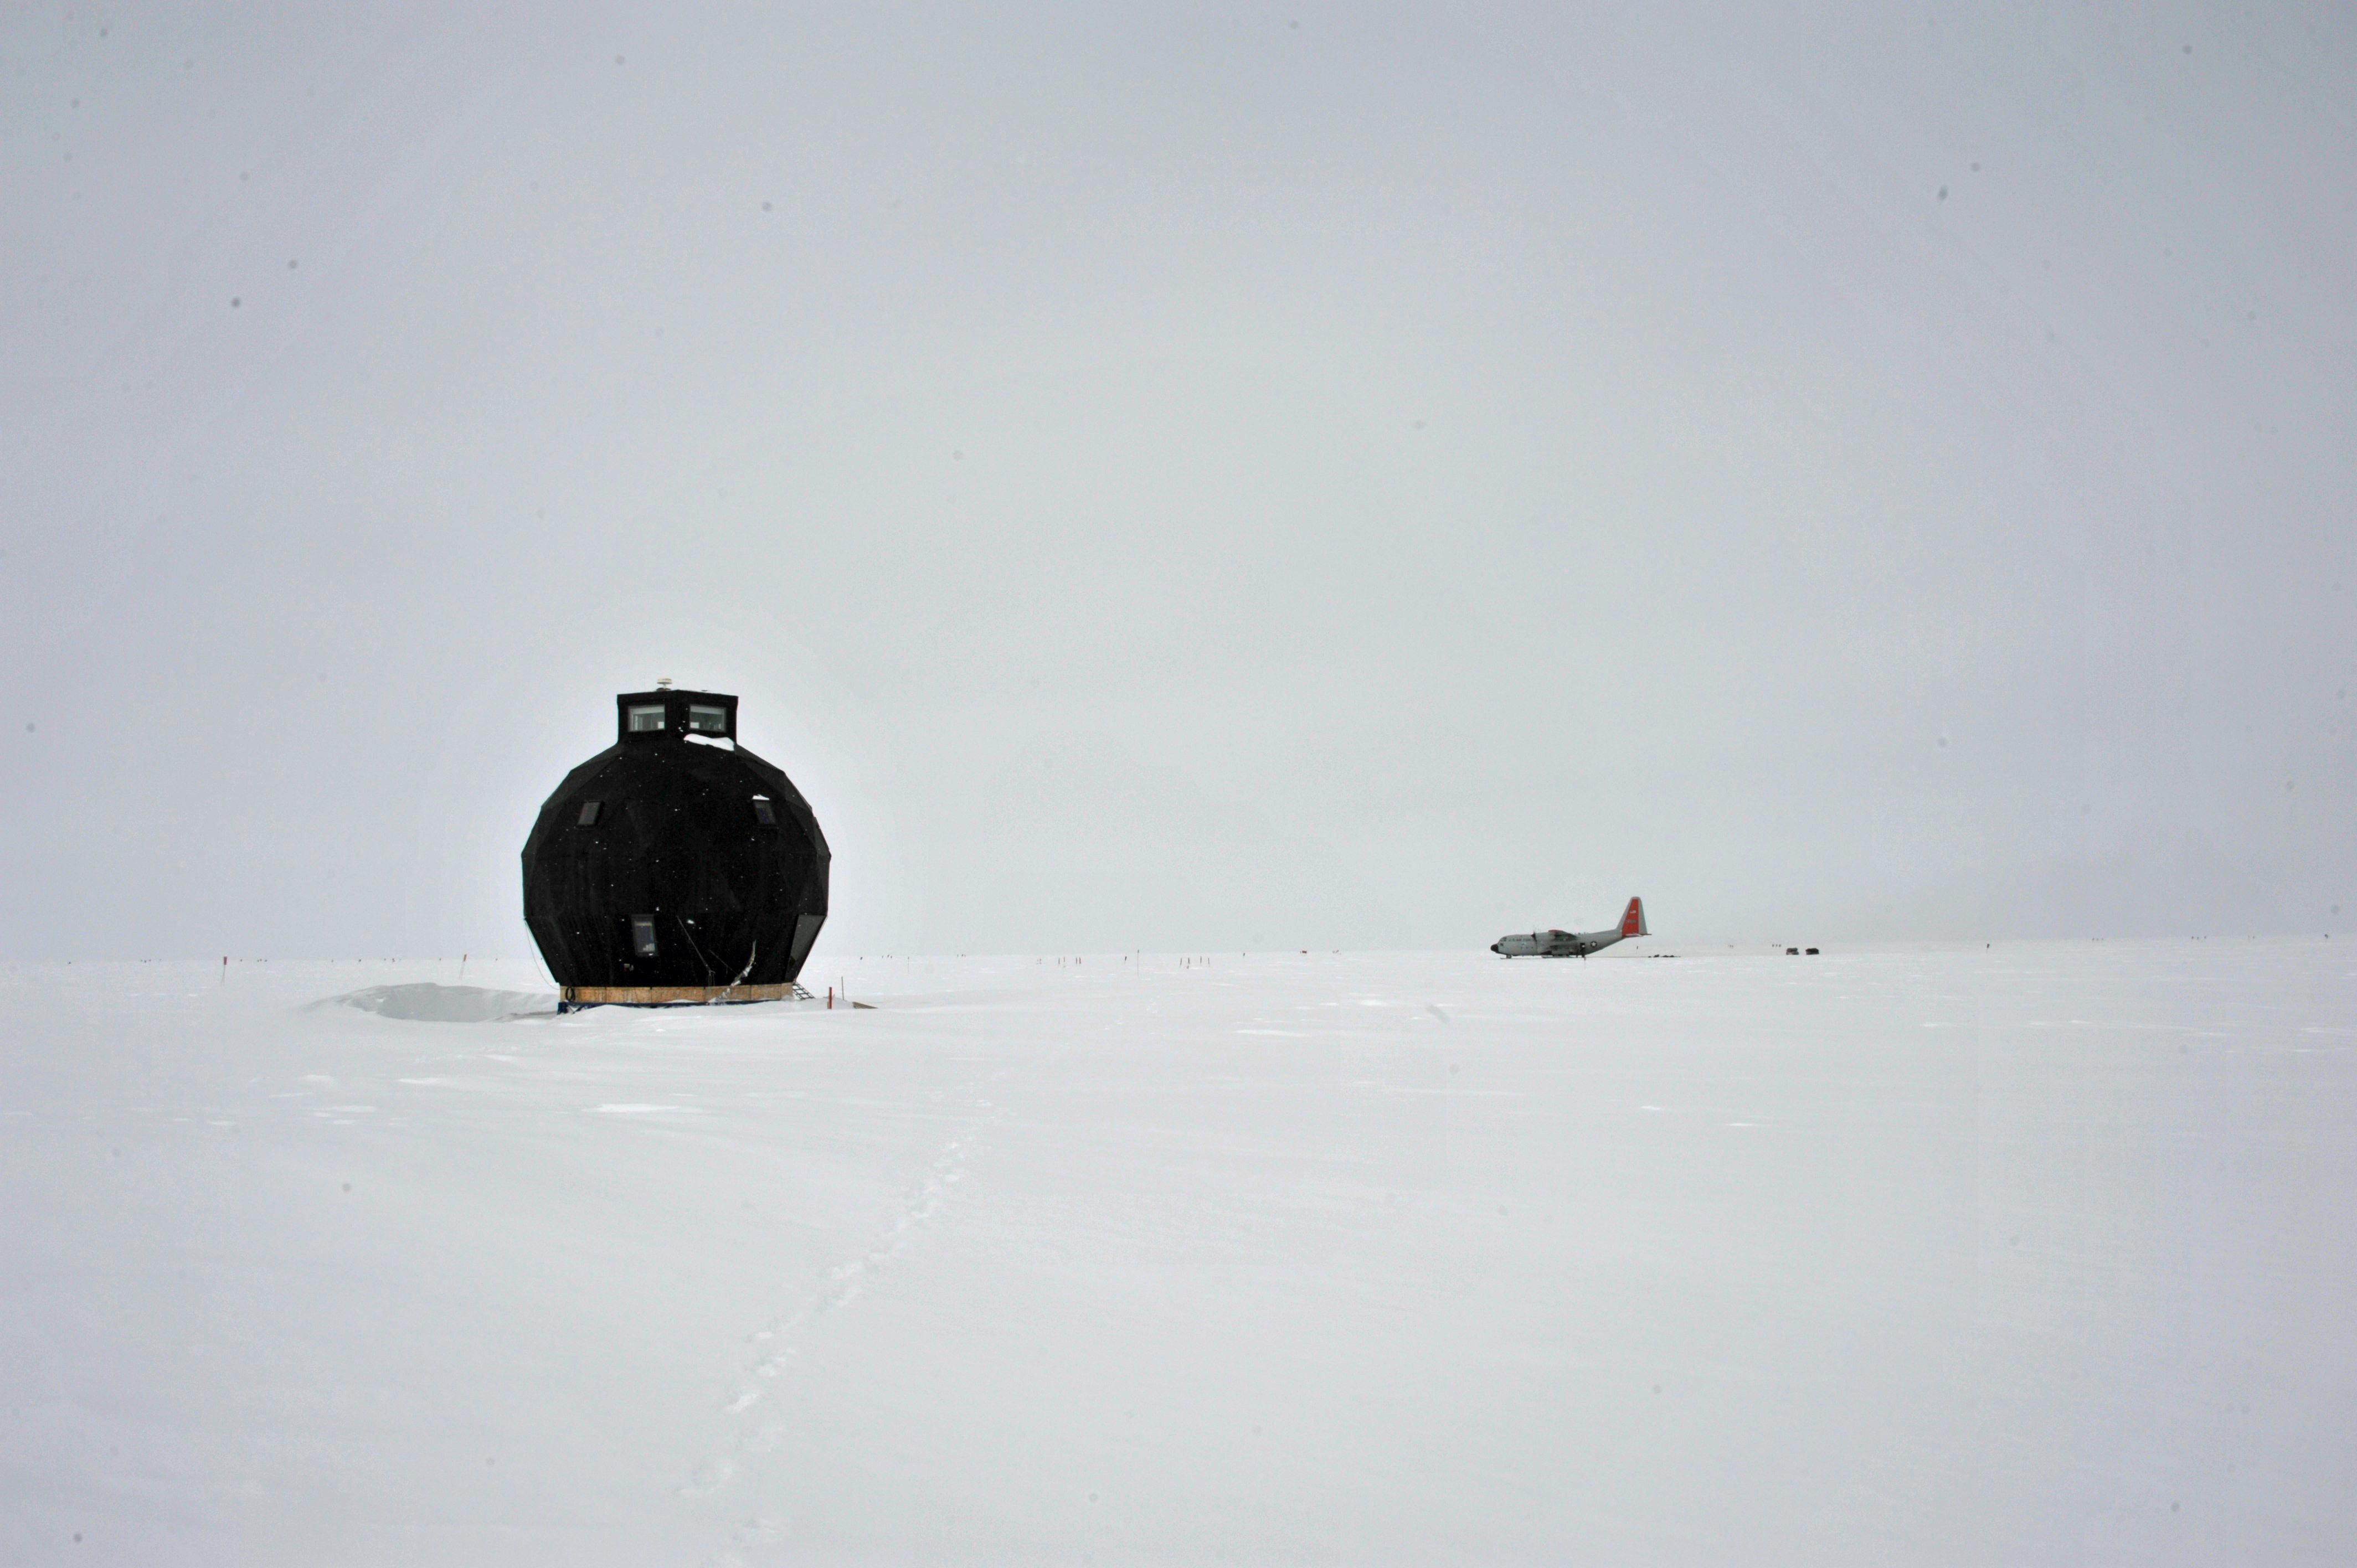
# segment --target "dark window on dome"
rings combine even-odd
[[[716,706],[691,704],[688,709],[688,728],[694,732],[716,734],[726,734],[727,727],[726,709]]]
[[[602,802],[596,800],[590,800],[583,804],[578,814],[577,825],[586,827],[596,825],[599,819]]]
[[[630,917],[630,928],[632,947],[635,956],[645,958],[658,956],[654,917],[647,915]]]
[[[772,802],[766,798],[756,797],[752,802],[757,822],[762,825],[775,825],[776,821]]]
[[[629,727],[631,732],[659,732],[665,728],[664,708],[660,705],[634,705],[629,709]]]

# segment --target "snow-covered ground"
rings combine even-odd
[[[2357,1559],[2357,985],[2347,940],[2008,944],[1780,954],[1685,950],[1657,938],[1580,964],[1462,953],[816,961],[874,1010],[759,1007],[480,1018],[549,1001],[534,966],[469,964],[465,983],[520,998],[379,991],[374,1012],[321,998],[457,979],[456,963],[20,964],[0,973],[0,1562],[85,1563],[2345,1563]]]

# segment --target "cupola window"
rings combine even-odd
[[[691,704],[688,709],[688,728],[694,732],[713,734],[726,734],[727,729],[727,711],[721,707],[698,704]]]
[[[632,705],[628,712],[629,729],[633,733],[663,731],[666,727],[664,707],[659,704]]]

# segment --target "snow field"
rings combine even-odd
[[[2338,1562],[2357,1554],[2357,984],[2336,940],[2001,945],[1505,963],[1486,953],[828,960],[873,1012],[804,1005],[440,1020],[514,1011],[470,992],[377,991],[378,1012],[323,998],[457,980],[456,963],[23,964],[0,971],[0,1561],[401,1563]],[[527,964],[468,963],[466,984],[549,999]]]

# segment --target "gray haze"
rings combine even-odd
[[[515,857],[540,799],[612,735],[612,694],[663,677],[742,694],[744,738],[803,786],[836,850],[828,952],[1484,944],[1503,929],[1605,924],[1637,892],[1664,940],[2325,929],[2357,896],[2357,23],[2327,5],[2075,11],[1299,5],[1280,8],[427,6],[7,11],[0,33],[5,725],[0,950],[16,955],[525,953]]]

